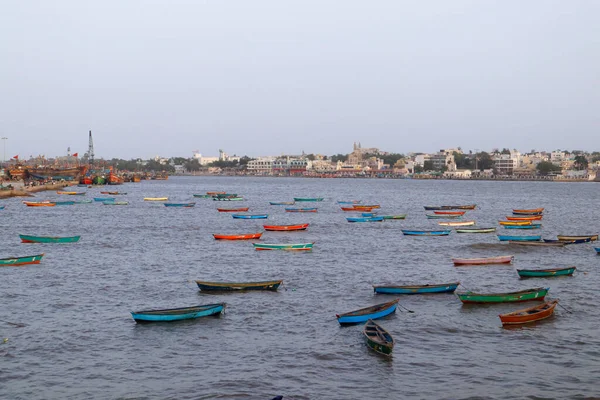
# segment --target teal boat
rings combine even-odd
[[[297,202],[320,202],[324,200],[324,198],[323,197],[320,197],[316,198],[294,198],[294,201]]]
[[[81,236],[63,237],[37,236],[24,235],[20,234],[19,236],[23,243],[73,243],[79,241],[80,237]]]
[[[170,309],[150,310],[137,311],[131,312],[133,318],[137,323],[158,322],[170,322],[197,318],[214,315],[220,315],[225,309],[227,303],[219,303],[215,304],[211,304],[188,307]]]
[[[533,301],[531,300],[543,301],[550,288],[539,288],[527,289],[522,291],[503,293],[492,293],[486,294],[476,293],[468,291],[463,293],[456,293],[462,303],[497,303],[516,302]]]
[[[193,197],[198,198],[212,198],[212,196],[211,195],[203,194],[193,194]]]
[[[75,203],[75,201],[56,201],[54,202],[56,206],[74,205]]]
[[[128,205],[130,203],[126,201],[106,201],[102,203],[105,205],[109,205],[118,206]]]
[[[253,243],[254,248],[257,250],[276,250],[299,251],[308,251],[312,250],[314,243],[309,243],[287,244],[271,244]]]
[[[517,269],[518,275],[521,277],[548,277],[565,276],[569,276],[573,274],[577,267],[573,266],[571,267],[562,268],[554,269]]]
[[[76,201],[73,203],[78,204],[89,204],[93,202],[91,199],[86,199],[84,200]]]
[[[461,219],[462,217],[462,215],[437,215],[426,214],[427,219]]]
[[[385,220],[402,220],[406,219],[407,214],[401,214],[397,215],[385,215],[381,217]]]
[[[541,235],[522,236],[506,235],[497,235],[498,239],[501,241],[529,241],[533,242],[537,241],[541,241]]]
[[[0,259],[0,267],[11,266],[19,266],[31,264],[39,264],[41,260],[44,255],[44,253],[36,255],[31,256],[13,257],[9,257]]]
[[[95,197],[94,200],[96,202],[103,202],[114,201],[117,199],[114,197]]]
[[[453,283],[436,284],[414,285],[373,285],[374,291],[375,293],[384,294],[400,294],[405,295],[422,294],[445,293],[453,293],[461,282],[451,282]]]
[[[504,228],[507,229],[539,229],[543,226],[540,224],[532,224],[530,225],[504,225]]]

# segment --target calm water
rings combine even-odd
[[[600,229],[597,207],[600,185],[592,183],[493,182],[189,177],[122,185],[130,206],[104,206],[98,203],[48,208],[26,208],[18,198],[1,202],[8,207],[0,212],[0,257],[47,253],[40,265],[0,269],[1,320],[25,324],[23,328],[0,322],[0,337],[10,339],[0,346],[0,399],[269,399],[280,393],[287,399],[449,398],[577,398],[600,396],[600,319],[597,312],[600,260],[590,244],[553,248],[511,248],[499,242],[494,234],[421,238],[402,236],[400,228],[436,228],[436,221],[426,219],[422,205],[477,203],[480,209],[466,213],[481,226],[493,226],[514,208],[546,207],[541,233],[547,239],[559,234],[598,233]],[[558,308],[555,317],[532,326],[503,330],[497,314],[523,307],[519,305],[462,306],[456,295],[404,296],[399,303],[414,313],[401,310],[380,322],[397,340],[393,357],[389,360],[371,352],[363,343],[360,326],[340,327],[334,315],[393,299],[372,293],[372,283],[444,283],[458,280],[475,291],[509,291],[541,286],[551,287],[549,294],[574,312]],[[269,215],[268,223],[279,224],[310,222],[307,232],[265,232],[263,242],[317,242],[312,253],[256,252],[250,243],[214,241],[211,233],[247,233],[260,231],[265,220],[233,220],[230,214],[216,212],[215,207],[243,206]],[[135,309],[176,307],[223,301],[229,304],[225,316],[170,324],[137,325],[128,313]],[[266,292],[202,295],[190,279],[244,281],[283,279],[286,287],[275,293]],[[381,204],[381,214],[409,213],[405,221],[350,224],[335,201],[352,199]],[[219,202],[196,198],[196,208],[176,209],[141,200],[145,197],[169,196],[172,201],[190,202],[193,193],[220,190],[245,195],[246,202]],[[519,280],[515,268],[559,267],[577,265],[576,275],[564,278]],[[514,266],[452,267],[451,256],[471,257],[516,254]],[[282,206],[268,206],[268,202],[308,196],[324,196],[316,214],[285,213]],[[80,243],[61,245],[19,244],[18,233],[45,235],[82,235]],[[101,188],[87,189],[86,198],[98,197]],[[38,194],[38,199],[60,197],[50,192]],[[499,233],[537,232],[498,229]]]

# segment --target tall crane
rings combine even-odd
[[[94,151],[92,135],[91,129],[89,132],[89,139],[88,152],[88,156],[89,166],[92,167],[94,162]]]

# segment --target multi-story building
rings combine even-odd
[[[280,157],[274,160],[272,167],[273,174],[278,175],[292,175],[290,176],[298,175],[302,175],[307,169],[312,161],[300,156],[287,156],[285,157]]]
[[[430,156],[430,160],[433,164],[433,168],[438,171],[444,169],[448,169],[446,170],[452,171],[456,170],[456,166],[453,153],[455,149],[442,150],[437,153]]]
[[[512,175],[515,167],[515,163],[513,159],[510,154],[497,154],[493,156],[494,168],[497,172],[498,175]]]
[[[273,157],[260,157],[249,161],[247,165],[247,171],[252,174],[263,175],[269,175],[273,173],[273,165],[275,161]]]

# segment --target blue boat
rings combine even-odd
[[[374,217],[378,214],[371,212],[366,212],[361,214],[362,217]]]
[[[162,203],[167,207],[194,207],[196,203],[194,202],[190,203]]]
[[[600,255],[600,248],[594,248],[598,255],[599,253]]]
[[[75,201],[56,201],[54,202],[56,206],[67,205],[74,205],[75,203]]]
[[[347,204],[358,204],[362,201],[358,200],[354,200],[350,201],[339,201],[336,203],[344,205]]]
[[[523,236],[502,235],[497,235],[498,239],[501,241],[541,241],[541,235]]]
[[[295,201],[281,201],[277,202],[269,202],[270,205],[294,205],[295,203]]]
[[[389,285],[373,285],[374,291],[375,293],[384,294],[402,294],[407,295],[418,294],[441,293],[453,293],[461,282],[450,283],[429,285],[430,284],[422,285],[405,285],[401,286]]]
[[[115,201],[115,198],[113,197],[96,197],[95,196],[94,201],[99,202]]]
[[[395,300],[350,312],[342,314],[336,314],[338,321],[341,325],[346,325],[362,323],[367,321],[370,319],[376,319],[384,317],[395,312],[399,299],[395,299]]]
[[[137,323],[156,322],[167,322],[198,318],[213,315],[218,315],[222,313],[226,307],[226,303],[218,303],[216,304],[211,304],[171,309],[148,310],[131,312],[133,318]]]
[[[542,225],[540,224],[533,224],[531,225],[504,225],[504,228],[509,229],[540,229]]]
[[[4,209],[6,207],[4,206],[0,206],[0,210]]]
[[[358,222],[381,222],[385,219],[384,218],[380,216],[380,217],[375,216],[373,217],[348,217],[346,218],[348,222],[353,222],[351,223]]]
[[[285,208],[285,211],[288,212],[317,212],[318,208]]]
[[[591,242],[591,238],[585,238],[583,239],[568,240],[548,239],[544,239],[542,240],[546,243],[564,243],[565,245],[572,244],[576,244],[589,243]]]
[[[235,219],[266,219],[268,218],[268,214],[234,214],[231,216]]]
[[[434,230],[430,231],[416,230],[401,230],[404,235],[411,236],[446,236],[450,234],[452,230]]]

